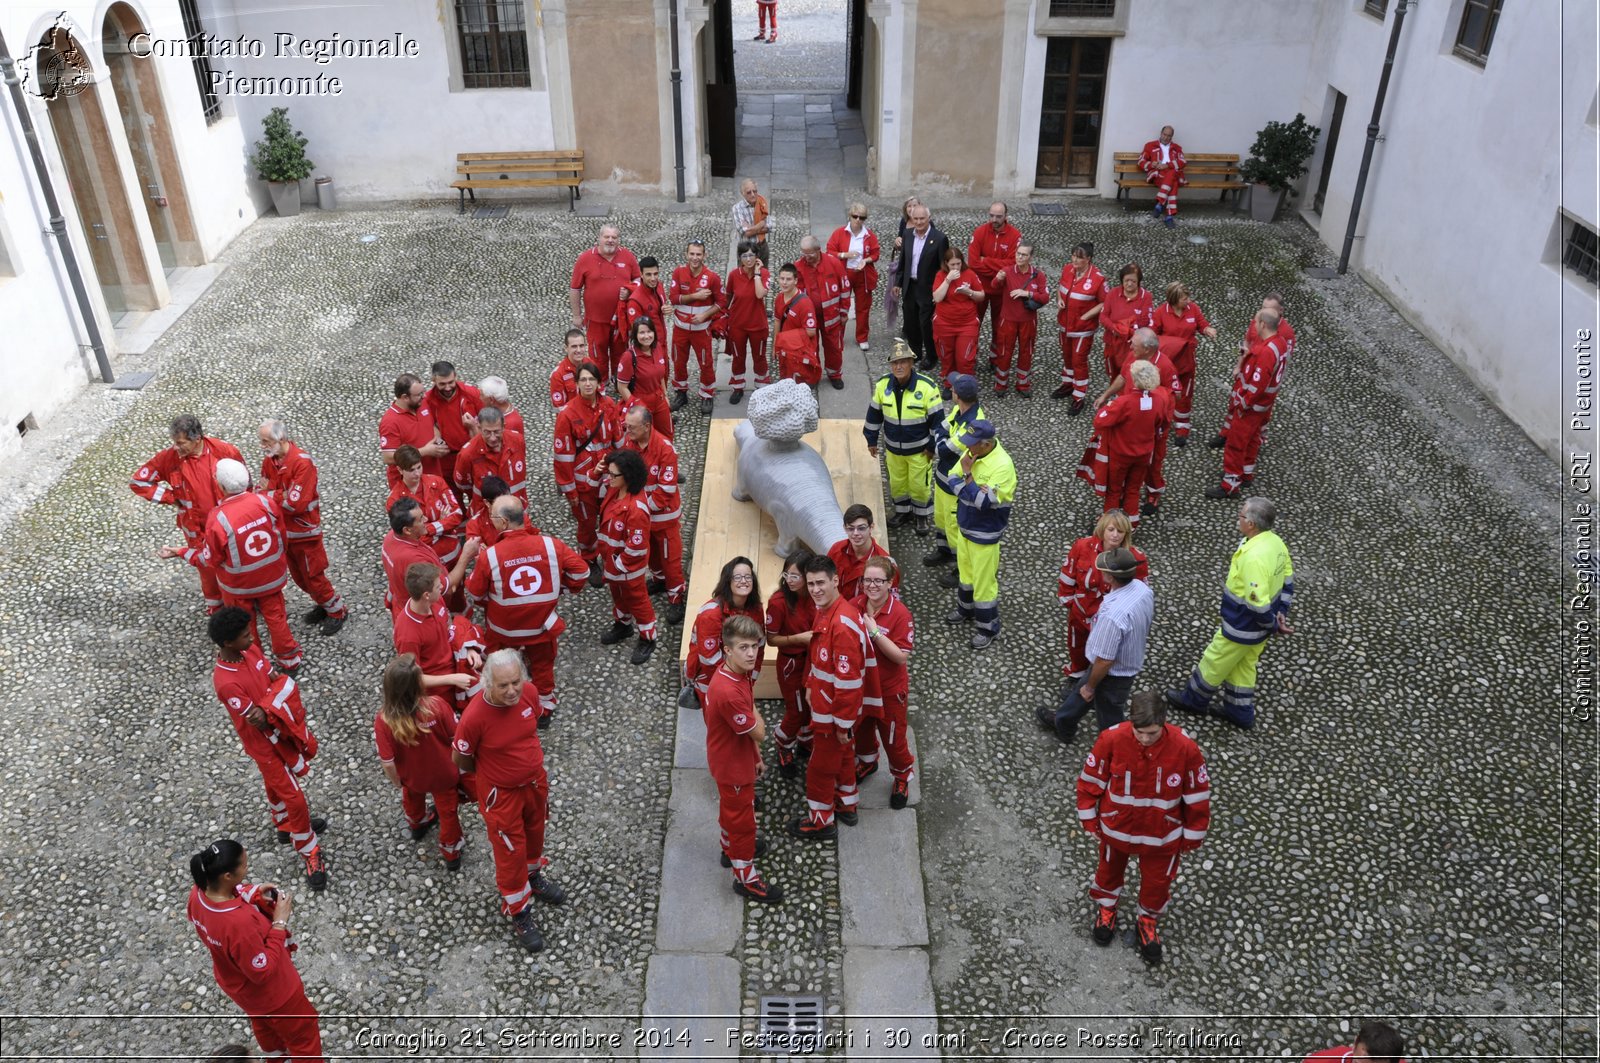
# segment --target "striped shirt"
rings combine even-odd
[[[755,207],[741,198],[733,206],[731,211],[734,227],[736,242],[748,239],[760,242],[767,242],[775,230],[775,215],[770,208],[765,223],[767,230],[764,234],[752,237],[744,236],[745,232],[755,224],[754,217]]]
[[[1137,579],[1104,595],[1098,612],[1093,620],[1085,651],[1091,661],[1102,659],[1112,660],[1110,675],[1127,677],[1137,675],[1142,669],[1145,660],[1149,631],[1153,617],[1153,594],[1145,582]]]

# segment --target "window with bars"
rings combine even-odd
[[[190,50],[191,60],[204,115],[208,125],[216,122],[221,116],[220,98],[212,89],[212,69],[207,55],[203,29],[194,0],[178,0],[185,33]]]
[[[1454,54],[1483,66],[1489,53],[1502,4],[1500,0],[1466,0],[1454,48]]]
[[[1116,0],[1050,0],[1049,15],[1053,18],[1063,17],[1082,18],[1114,18],[1116,13]]]
[[[1592,286],[1600,287],[1600,237],[1595,230],[1575,220],[1569,220],[1562,256],[1562,265],[1575,273]]]
[[[1385,19],[1388,5],[1388,0],[1365,0],[1364,8],[1364,12],[1375,17],[1381,21]]]
[[[529,87],[531,83],[524,0],[455,0],[456,25],[460,49],[463,88]]]

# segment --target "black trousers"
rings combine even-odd
[[[921,362],[933,360],[936,354],[932,336],[932,323],[934,308],[931,296],[922,294],[914,281],[909,286],[903,289],[901,306],[902,332],[903,337]]]
[[[1056,712],[1055,721],[1057,733],[1068,738],[1075,735],[1079,720],[1093,707],[1096,712],[1098,728],[1102,731],[1114,726],[1126,719],[1126,708],[1136,676],[1122,676],[1106,675],[1097,687],[1092,702],[1084,702],[1078,693],[1084,679],[1070,679],[1060,707]]]

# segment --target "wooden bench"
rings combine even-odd
[[[560,151],[513,152],[471,152],[458,154],[456,169],[458,177],[451,185],[460,194],[460,212],[464,213],[468,195],[476,202],[475,189],[508,188],[564,187],[569,191],[569,211],[574,210],[576,199],[581,198],[580,183],[583,177],[584,153],[581,149]]]
[[[1241,192],[1248,186],[1239,175],[1240,157],[1236,154],[1201,154],[1185,153],[1185,190],[1219,190],[1219,200],[1226,200],[1230,194],[1234,196],[1233,207],[1238,210]],[[1132,188],[1154,188],[1147,182],[1145,173],[1138,168],[1140,152],[1117,152],[1114,156],[1114,170],[1117,180],[1117,199],[1122,200]]]

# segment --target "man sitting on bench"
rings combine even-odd
[[[1188,183],[1184,175],[1185,160],[1181,146],[1173,141],[1174,130],[1169,124],[1161,129],[1159,139],[1147,142],[1140,155],[1138,166],[1146,175],[1146,181],[1156,188],[1156,198],[1152,214],[1170,228],[1176,228],[1177,199],[1179,186]]]

